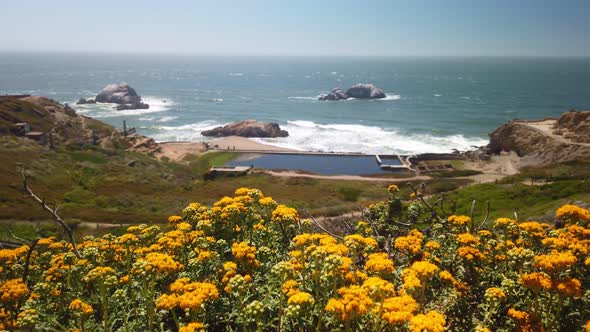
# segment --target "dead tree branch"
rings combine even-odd
[[[53,209],[48,206],[44,201],[36,195],[34,193],[29,186],[27,180],[27,178],[24,166],[21,170],[21,174],[25,191],[27,192],[29,197],[39,204],[42,208],[50,214],[53,220],[57,222],[63,229],[67,236],[69,241],[72,245],[74,254],[79,258],[82,258],[79,252],[73,235],[73,231],[71,227],[57,214],[58,207]]]
[[[330,235],[336,238],[343,240],[343,237],[337,235],[329,231],[322,226],[321,225],[307,210],[305,210],[303,211],[307,214],[314,224],[316,226],[321,230]]]

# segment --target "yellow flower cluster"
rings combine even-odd
[[[174,293],[170,294],[162,294],[156,301],[157,307],[161,309],[170,310],[176,307],[179,307],[184,310],[199,310],[205,302],[213,301],[219,298],[219,293],[215,285],[207,282],[192,282],[187,278],[181,278],[172,283],[169,288]]]
[[[424,282],[433,277],[439,269],[436,265],[429,262],[423,261],[417,261],[412,264],[410,268],[404,269],[402,275],[404,283],[403,284],[403,288],[406,290],[412,290],[423,287],[425,286]]]
[[[89,271],[83,279],[84,281],[89,282],[99,282],[104,281],[108,278],[114,276],[116,273],[114,269],[110,267],[107,267],[99,266]]]
[[[384,273],[382,274],[391,273],[394,271],[394,265],[392,260],[388,257],[387,253],[374,253],[369,255],[367,260],[365,264],[365,271],[370,272],[379,273],[377,274]]]
[[[516,221],[512,219],[508,218],[499,218],[495,220],[494,225],[496,227],[505,227],[507,226],[516,224]]]
[[[300,292],[297,292],[289,297],[288,300],[288,304],[291,305],[311,305],[314,303],[314,299],[312,295],[306,292]]]
[[[299,216],[298,211],[294,209],[283,205],[278,205],[272,213],[271,220],[275,222],[282,223],[299,223]]]
[[[188,324],[180,327],[178,331],[181,332],[198,332],[205,331],[205,325],[199,322],[192,322]]]
[[[392,184],[390,185],[389,185],[387,190],[389,194],[393,194],[399,191],[399,189],[397,185],[393,184]]]
[[[576,257],[570,252],[562,252],[554,251],[547,255],[541,255],[533,257],[533,267],[539,268],[549,273],[565,270],[575,264],[577,261]]]
[[[177,223],[182,221],[182,217],[175,215],[168,217],[168,222],[171,223]]]
[[[469,233],[461,233],[456,236],[457,242],[463,245],[474,245],[478,244],[479,241],[478,238]]]
[[[590,211],[575,205],[570,204],[566,204],[556,210],[556,218],[570,221],[568,220],[573,220],[578,219],[586,221],[590,221]]]
[[[146,272],[154,272],[162,274],[168,274],[176,272],[182,269],[183,265],[173,259],[171,255],[155,252],[151,252],[153,253],[148,253],[142,261],[146,263],[145,268],[144,268]]]
[[[430,311],[426,314],[420,314],[413,317],[410,321],[410,331],[415,332],[444,332],[446,323],[445,316],[435,311]]]
[[[75,299],[70,302],[68,309],[73,311],[81,313],[83,315],[90,315],[94,313],[93,307],[79,299]]]
[[[538,290],[543,289],[547,290],[551,289],[552,285],[552,281],[550,277],[546,273],[540,272],[529,273],[525,274],[520,277],[520,282],[526,287],[534,290]]]
[[[457,254],[461,257],[468,261],[479,260],[483,259],[484,255],[479,251],[479,249],[469,246],[463,246],[457,249]]]
[[[264,197],[259,200],[259,204],[264,207],[266,207],[273,208],[277,206],[277,203],[271,198],[273,197]]]
[[[581,295],[582,285],[580,280],[575,278],[568,277],[564,280],[556,283],[555,288],[558,292],[565,296],[574,297],[580,297]]]
[[[491,301],[497,300],[501,301],[506,299],[506,295],[502,289],[496,287],[492,287],[487,289],[486,288],[485,295],[486,300]]]
[[[0,300],[4,303],[13,302],[17,302],[24,298],[27,294],[29,292],[28,288],[21,278],[16,279],[11,279],[4,282],[0,283]]]
[[[414,312],[418,309],[418,305],[416,301],[411,296],[407,295],[401,295],[403,296],[393,297],[385,299],[381,307],[382,314],[381,318],[390,324],[395,325],[399,325],[404,324],[410,321],[414,317]]]
[[[523,222],[517,225],[522,230],[526,231],[530,236],[534,237],[541,238],[545,236],[545,232],[549,227],[547,224],[543,224],[538,222],[531,221],[527,222]]]
[[[395,288],[394,284],[390,282],[379,277],[369,277],[363,282],[362,287],[367,290],[371,298],[379,302],[381,302],[384,298],[396,295],[395,294]]]
[[[325,308],[325,310],[334,314],[343,321],[348,321],[367,314],[370,308],[373,304],[373,302],[369,296],[367,290],[356,285],[351,285],[353,286],[340,288],[337,293],[341,296],[337,299],[333,298],[329,300]]]
[[[467,224],[471,222],[471,218],[469,216],[459,215],[460,216],[454,215],[452,215],[448,217],[448,221],[452,224],[458,226],[462,226]]]
[[[415,255],[420,253],[422,249],[423,235],[421,232],[416,229],[412,229],[407,236],[399,237],[394,241],[394,247],[399,250],[403,251],[409,254]]]
[[[249,246],[246,242],[242,242],[238,243],[234,242],[232,245],[232,253],[236,260],[241,262],[245,264],[246,266],[256,268],[259,266],[259,262],[256,258],[256,248],[252,246]]]
[[[344,242],[345,246],[352,250],[356,251],[366,249],[364,250],[369,250],[378,248],[378,244],[376,240],[370,237],[365,237],[359,234],[353,234],[344,237]]]

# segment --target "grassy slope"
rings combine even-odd
[[[469,214],[472,200],[477,200],[475,215],[481,219],[485,213],[486,207],[486,201],[490,201],[491,210],[490,217],[492,218],[513,216],[516,211],[520,220],[534,219],[549,220],[553,215],[554,210],[565,203],[577,201],[590,202],[590,162],[572,162],[536,169],[525,169],[520,174],[503,179],[497,183],[481,184],[466,187],[448,194],[447,200],[457,202],[457,212],[463,214]]]
[[[22,185],[18,171],[21,164],[31,173],[30,184],[37,194],[50,202],[57,202],[62,205],[61,214],[68,219],[79,219],[85,221],[115,223],[147,223],[164,221],[169,215],[179,213],[190,201],[210,204],[225,195],[232,195],[237,187],[258,188],[278,201],[302,209],[307,209],[315,215],[337,215],[353,210],[357,210],[359,205],[385,199],[387,183],[360,181],[345,181],[299,178],[281,178],[260,174],[238,177],[226,177],[204,182],[202,175],[212,165],[218,165],[231,158],[236,157],[234,153],[209,153],[186,164],[159,162],[146,155],[119,150],[107,151],[93,147],[77,150],[48,150],[31,141],[7,137],[0,137],[0,220],[42,220],[48,217],[28,199],[22,196]],[[430,187],[435,191],[442,191],[456,188],[459,184],[464,184],[465,180],[438,181]],[[136,167],[125,166],[131,159],[136,161]]]

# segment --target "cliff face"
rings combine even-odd
[[[536,165],[540,166],[569,161],[590,159],[590,130],[586,129],[590,123],[590,112],[569,112],[564,114],[558,119],[548,119],[540,121],[512,121],[503,125],[490,134],[490,142],[487,149],[492,153],[497,154],[503,151],[513,151],[523,158],[523,165]]]
[[[70,107],[44,97],[30,96],[0,96],[0,135],[7,135],[11,134],[24,135],[24,132],[18,133],[18,124],[27,124],[28,127],[26,131],[35,132],[45,135],[51,133],[54,143],[64,142],[69,143],[77,143],[85,140],[98,139],[105,137],[110,136],[114,130],[111,126],[94,119],[79,115]]]
[[[566,138],[579,143],[590,143],[590,111],[577,111],[573,110],[562,115],[556,124],[554,133],[563,135]]]

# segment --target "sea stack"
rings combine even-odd
[[[242,121],[234,122],[224,126],[217,127],[213,129],[201,132],[202,136],[217,137],[235,136],[248,137],[259,137],[263,138],[286,137],[288,136],[288,132],[281,129],[277,123],[263,122],[259,122],[255,120],[244,120]]]
[[[387,97],[383,91],[372,84],[359,83],[354,85],[345,91],[340,88],[333,89],[331,92],[326,95],[323,95],[318,98],[320,100],[345,100],[350,98],[361,99],[379,99]]]
[[[150,105],[143,103],[142,99],[133,88],[126,83],[115,83],[108,85],[99,92],[95,99],[82,99],[76,104],[85,104],[98,102],[103,103],[111,103],[118,104],[114,108],[118,110],[133,109],[148,109]]]

